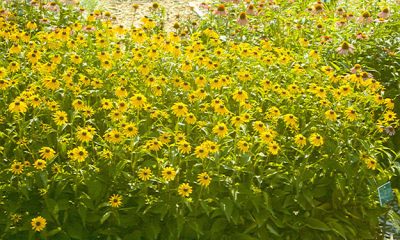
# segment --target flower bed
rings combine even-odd
[[[176,25],[173,32],[162,32],[163,20],[155,8],[154,15],[141,19],[143,27],[129,29],[112,23],[110,14],[99,11],[90,13],[54,2],[44,4],[32,1],[28,3],[15,2],[5,3],[0,14],[0,49],[4,54],[0,55],[0,153],[2,157],[0,187],[2,193],[0,226],[3,239],[303,239],[375,239],[379,234],[378,217],[388,210],[379,204],[376,188],[398,174],[397,155],[390,142],[399,125],[394,98],[398,92],[386,92],[384,87],[393,85],[398,79],[397,71],[399,44],[395,29],[399,22],[399,6],[394,3],[384,6],[369,0],[363,13],[350,13],[352,7],[318,2],[274,2],[256,1],[252,4],[227,1],[223,4],[201,5],[210,12],[197,26],[188,21]],[[372,51],[377,54],[375,61],[369,58]],[[384,69],[394,69],[390,78]],[[386,52],[377,52],[382,45]],[[386,65],[374,65],[383,60]]]

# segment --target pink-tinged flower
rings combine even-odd
[[[243,13],[240,13],[239,18],[238,17],[237,22],[238,24],[243,26],[244,25],[248,24],[248,20],[245,12],[241,12]]]
[[[220,4],[216,10],[215,9],[214,14],[221,16],[223,16],[227,15],[226,8],[225,10],[225,6],[224,4]]]
[[[237,3],[235,4],[240,3],[240,0],[224,0],[221,2],[226,2],[227,3],[231,2],[232,3]]]
[[[347,42],[345,40],[341,45],[341,46],[336,49],[339,54],[343,55],[352,54],[354,51],[354,46],[353,46]]]
[[[44,6],[44,8],[50,11],[55,12],[59,12],[60,10],[60,6],[55,2],[50,2]]]
[[[322,4],[320,3],[316,3],[313,7],[313,8],[312,12],[317,14],[323,12],[324,9]]]
[[[353,13],[349,13],[347,14],[346,15],[346,19],[348,20],[352,20],[354,17]]]
[[[210,7],[207,3],[203,2],[199,5],[200,8],[208,10],[210,9]]]
[[[350,72],[354,74],[358,72],[362,72],[363,71],[361,65],[360,64],[356,64],[351,68]]]
[[[251,15],[257,15],[257,13],[253,4],[251,4],[247,7],[246,14]]]
[[[387,19],[381,17],[379,18],[374,20],[374,22],[379,23],[384,23],[388,21]]]
[[[380,18],[384,18],[384,19],[389,17],[390,16],[390,12],[388,8],[386,6],[385,9],[384,7],[380,13],[378,13],[378,17]]]
[[[344,9],[340,7],[336,10],[336,13],[341,16],[343,16],[345,13]]]
[[[365,24],[371,23],[372,22],[372,18],[370,13],[368,11],[364,11],[360,17],[358,18],[358,22]]]
[[[356,39],[360,39],[361,40],[369,38],[366,36],[368,35],[363,34],[365,33],[359,32],[356,34]]]
[[[346,25],[346,21],[345,20],[341,20],[335,23],[336,27],[340,28]]]
[[[97,29],[93,26],[87,25],[88,26],[84,26],[82,29],[83,31],[88,32],[92,32],[96,30]]]

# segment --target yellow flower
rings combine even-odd
[[[167,167],[163,169],[162,174],[163,178],[167,181],[171,181],[174,180],[175,176],[176,176],[176,172],[174,168],[170,167]]]
[[[24,165],[23,163],[15,161],[11,166],[11,167],[10,171],[14,174],[17,175],[22,174]]]
[[[189,197],[192,192],[192,187],[187,183],[182,183],[178,188],[178,194],[182,196],[183,197]]]
[[[73,149],[68,152],[68,155],[70,159],[75,161],[82,162],[88,157],[88,153],[86,149],[81,146],[80,146]]]
[[[325,113],[325,117],[329,120],[332,121],[336,121],[337,119],[337,113],[336,115],[335,111],[331,110],[327,110]]]
[[[268,129],[266,129],[266,130],[260,133],[260,138],[261,138],[263,142],[268,144],[271,143],[276,135],[276,132],[272,130]]]
[[[34,168],[38,170],[42,170],[46,168],[46,161],[42,160],[43,159],[39,159],[35,161],[33,165],[34,165]]]
[[[197,120],[195,115],[192,113],[190,113],[185,116],[185,120],[188,124],[192,124],[191,125],[196,123]]]
[[[190,146],[189,142],[185,141],[179,141],[178,144],[178,151],[183,154],[189,154],[191,151],[191,144]]]
[[[128,123],[124,126],[123,134],[128,137],[135,137],[138,133],[138,128],[137,128],[135,123],[130,123],[132,122]]]
[[[47,147],[42,147],[39,151],[41,157],[47,160],[48,160],[52,159],[55,155],[56,154],[55,150],[51,149],[53,148]]]
[[[268,144],[268,148],[269,152],[273,155],[277,155],[278,154],[280,150],[280,146],[274,141],[272,141],[272,142]]]
[[[324,140],[323,137],[316,133],[312,133],[310,137],[309,138],[310,143],[314,146],[320,146],[324,144]]]
[[[222,138],[226,136],[228,134],[228,130],[227,126],[223,123],[218,123],[217,125],[213,127],[213,133],[215,133],[218,137]]]
[[[238,142],[237,145],[238,149],[242,152],[244,153],[248,152],[249,148],[250,148],[250,144],[246,141],[244,140],[242,140]]]
[[[287,114],[283,116],[283,119],[287,127],[289,127],[295,129],[298,127],[298,118],[291,114]]]
[[[28,107],[26,103],[19,100],[16,100],[11,103],[10,103],[9,107],[9,111],[11,111],[13,113],[24,113],[26,112]]]
[[[377,162],[374,158],[370,157],[368,157],[365,161],[367,165],[367,168],[373,170],[375,170],[377,166]]]
[[[300,147],[304,147],[307,143],[307,141],[306,137],[305,137],[301,134],[297,134],[294,139],[296,145]]]
[[[93,135],[85,128],[83,128],[79,127],[76,133],[76,136],[79,141],[84,142],[88,142],[92,140],[93,139]]]
[[[35,232],[39,232],[41,231],[45,228],[47,223],[45,218],[44,218],[40,216],[37,217],[32,219],[31,222],[32,230],[37,231]]]
[[[357,114],[355,110],[354,109],[350,107],[351,108],[346,109],[345,114],[347,118],[349,121],[353,121],[357,119]]]
[[[139,179],[143,181],[146,181],[150,179],[152,175],[152,171],[148,167],[144,167],[144,168],[139,169],[138,174]]]
[[[123,141],[124,139],[123,134],[117,130],[113,129],[115,130],[112,130],[108,132],[104,135],[105,140],[109,142],[117,144]]]
[[[66,112],[62,111],[56,111],[53,115],[53,119],[57,126],[61,126],[67,123],[68,121],[68,116]]]
[[[116,208],[120,207],[122,204],[122,196],[118,194],[112,194],[114,195],[110,196],[109,200],[108,204],[109,203],[111,207]]]
[[[260,121],[256,121],[254,122],[253,122],[252,126],[256,131],[260,133],[266,130],[266,127],[264,123]]]
[[[198,174],[197,178],[198,182],[201,186],[208,187],[212,179],[208,174],[207,172],[203,172],[203,173]]]
[[[195,149],[195,153],[196,157],[201,158],[199,159],[203,159],[207,157],[208,157],[209,151],[207,150],[209,149],[202,145],[198,146]]]
[[[182,117],[188,114],[188,109],[186,104],[179,102],[180,103],[176,103],[172,106],[172,110],[174,114],[178,117]]]
[[[231,123],[235,128],[239,128],[244,122],[241,116],[235,116],[231,118]]]
[[[389,122],[395,121],[397,118],[397,117],[396,113],[390,110],[388,112],[387,110],[384,114],[384,121]]]
[[[248,95],[246,91],[242,90],[237,90],[232,94],[232,98],[236,101],[239,102],[243,102],[247,100],[248,99]]]

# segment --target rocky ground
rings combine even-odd
[[[119,23],[127,27],[131,26],[132,22],[135,25],[139,25],[139,21],[143,16],[150,15],[150,11],[152,4],[156,1],[146,0],[97,0],[96,4],[96,8],[108,11],[114,16],[116,16]],[[208,1],[202,0],[164,0],[156,2],[160,5],[160,7],[165,9],[166,23],[166,30],[171,29],[174,23],[178,21],[178,19],[187,19],[194,20],[198,19],[199,15],[199,8],[200,4]],[[134,5],[138,6],[137,10],[134,9]],[[81,0],[81,3],[84,3],[84,0]]]

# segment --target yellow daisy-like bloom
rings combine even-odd
[[[167,144],[171,142],[171,134],[167,132],[165,132],[161,134],[158,139],[163,143],[161,144]]]
[[[75,161],[82,162],[88,157],[88,153],[86,149],[81,146],[80,146],[78,147],[77,147],[68,152],[68,155],[70,159]]]
[[[9,111],[11,111],[13,113],[24,113],[26,112],[28,107],[26,103],[22,101],[18,100],[16,100],[11,103],[10,103],[9,107]]]
[[[219,104],[215,104],[214,107],[214,111],[219,115],[227,115],[231,112],[226,108],[225,104],[221,103]]]
[[[243,102],[247,100],[248,99],[248,95],[246,91],[242,90],[237,90],[232,94],[232,98],[236,101],[239,102]]]
[[[356,111],[352,108],[348,108],[347,110],[346,108],[345,114],[348,120],[351,121],[355,121],[357,119],[357,115]]]
[[[116,208],[120,207],[122,204],[122,196],[118,194],[112,194],[114,195],[110,196],[109,201],[110,202],[108,202],[111,207]]]
[[[145,96],[141,94],[134,94],[130,99],[130,101],[131,105],[135,108],[142,108],[146,106],[147,102],[147,100]]]
[[[365,158],[366,165],[367,163],[367,168],[373,170],[375,170],[377,166],[377,162],[374,158],[370,157],[366,159]]]
[[[176,172],[174,168],[170,167],[167,167],[163,169],[162,174],[163,178],[167,181],[171,181],[174,180],[175,176],[176,176]]]
[[[294,138],[295,144],[300,147],[304,147],[307,143],[307,141],[306,137],[301,134],[297,134]]]
[[[222,138],[226,136],[228,134],[228,130],[227,126],[223,123],[218,123],[217,125],[213,127],[213,133],[215,133],[218,137]]]
[[[139,169],[138,174],[139,179],[143,181],[146,181],[150,179],[152,175],[152,171],[148,167],[144,167],[144,168]]]
[[[260,121],[256,121],[254,122],[253,122],[252,126],[256,131],[260,133],[261,132],[265,131],[266,129],[266,127],[264,123]]]
[[[195,115],[192,113],[190,113],[185,116],[185,120],[188,124],[192,124],[191,125],[196,123],[197,120]]]
[[[323,137],[316,133],[313,133],[309,138],[310,143],[314,146],[320,146],[324,144],[324,140]]]
[[[201,186],[208,187],[212,179],[208,174],[207,172],[203,172],[203,173],[198,174],[197,178],[198,182]]]
[[[135,123],[127,123],[124,127],[123,134],[128,137],[135,137],[138,133],[138,128],[137,128]]]
[[[278,154],[280,150],[280,146],[274,141],[268,144],[268,148],[269,152],[273,155],[277,155]]]
[[[196,157],[201,158],[199,159],[203,159],[207,157],[208,157],[209,151],[207,150],[209,149],[202,145],[198,146],[195,149],[195,153]]]
[[[298,118],[291,114],[287,114],[283,116],[283,119],[287,127],[294,128],[295,130],[298,126]]]
[[[53,115],[53,119],[57,126],[61,126],[67,123],[68,121],[68,116],[66,112],[62,111],[56,111]]]
[[[325,117],[329,120],[332,121],[336,121],[337,119],[337,113],[336,115],[335,111],[331,110],[327,110],[325,113]]]
[[[265,117],[270,118],[276,118],[280,116],[281,115],[280,110],[276,107],[272,107],[268,109],[267,116]]]
[[[113,129],[115,130],[112,130],[108,132],[104,135],[104,137],[106,140],[106,141],[117,144],[118,143],[119,143],[124,140],[123,134],[117,130]]]
[[[186,104],[179,102],[180,103],[176,103],[172,106],[172,110],[175,116],[176,115],[178,117],[182,117],[188,114],[188,109]]]
[[[51,159],[55,156],[56,152],[52,148],[48,147],[42,147],[39,151],[40,156],[45,159],[47,160]]]
[[[178,151],[183,154],[189,154],[191,151],[191,146],[189,142],[185,141],[180,141],[178,144]]]
[[[276,135],[276,132],[270,129],[266,129],[266,130],[260,133],[260,137],[264,143],[268,143],[267,144],[271,143],[274,139]]]
[[[178,188],[178,194],[183,197],[189,197],[192,192],[192,187],[187,183],[182,183]]]
[[[243,140],[242,140],[238,142],[237,145],[238,149],[242,152],[245,153],[249,151],[250,145],[247,141]]]
[[[12,166],[11,164],[11,168],[10,170],[13,174],[17,175],[22,174],[23,170],[24,164],[20,162],[13,162]]]
[[[79,141],[84,142],[88,142],[92,140],[93,139],[93,135],[85,128],[81,128],[79,127],[76,133],[76,136]]]
[[[31,222],[32,230],[37,231],[35,232],[39,232],[41,231],[45,228],[47,223],[46,219],[40,216],[37,217],[32,219]]]
[[[113,108],[113,106],[111,100],[103,98],[101,101],[101,108],[105,110],[109,110]]]
[[[202,145],[207,147],[208,151],[211,153],[215,153],[219,151],[219,145],[217,143],[210,141],[204,141],[206,142],[202,143]]]
[[[388,112],[387,110],[384,114],[384,121],[389,122],[395,121],[397,118],[397,117],[396,113],[390,110]]]
[[[153,139],[146,142],[146,148],[149,150],[154,151],[158,151],[162,148],[163,144],[162,142],[157,139]]]
[[[239,128],[244,122],[241,116],[235,116],[231,118],[231,123],[235,128]]]
[[[42,160],[43,159],[39,159],[35,161],[33,165],[34,165],[34,168],[38,170],[42,170],[46,168],[46,161]]]

